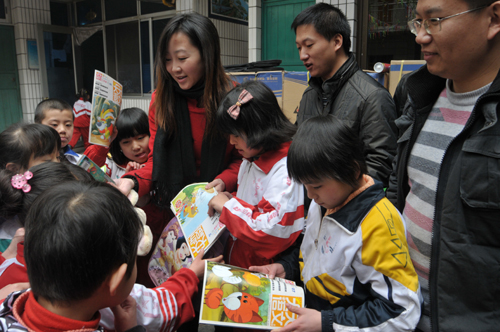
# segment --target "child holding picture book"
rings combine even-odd
[[[289,151],[287,165],[291,178],[305,186],[309,198],[313,200],[310,206],[304,238],[300,248],[292,251],[273,264],[262,266],[252,266],[250,270],[293,280],[301,278],[304,283],[307,308],[286,307],[292,312],[298,314],[300,318],[278,331],[351,331],[355,330],[384,331],[413,331],[420,318],[422,298],[417,276],[408,253],[405,223],[398,211],[385,197],[382,183],[367,176],[367,169],[363,154],[363,146],[356,134],[333,116],[311,118],[300,125]]]
[[[235,197],[228,192],[220,193],[209,202],[209,208],[221,213],[220,220],[227,228],[231,234],[226,247],[226,260],[229,264],[245,268],[254,265],[272,264],[274,258],[292,245],[303,229],[304,222],[303,195],[302,185],[290,179],[286,167],[287,155],[295,129],[282,112],[272,91],[263,83],[255,81],[248,81],[232,89],[221,102],[216,117],[216,123],[220,131],[229,135],[230,141],[244,158],[238,173],[238,188]]]

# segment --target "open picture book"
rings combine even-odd
[[[189,267],[192,261],[198,254],[202,248],[207,252],[222,234],[226,228],[219,220],[220,214],[216,212],[211,218],[208,214],[208,203],[213,197],[217,195],[217,191],[213,188],[206,190],[205,187],[208,183],[193,183],[183,188],[174,198],[171,202],[171,209],[175,216],[167,225],[164,229],[156,246],[153,251],[148,267],[149,274],[153,282],[158,286],[174,273],[184,267]]]
[[[289,303],[296,306],[304,307],[304,291],[292,281],[280,278],[269,279],[267,275],[228,265],[206,261],[203,285],[203,297],[200,312],[200,323],[214,325],[268,330],[285,326],[299,317],[287,309],[285,304]]]

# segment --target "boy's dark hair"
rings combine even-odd
[[[130,277],[134,267],[139,240],[142,233],[142,224],[132,205],[122,193],[108,184],[97,182],[79,182],[75,181],[54,186],[44,192],[35,200],[26,217],[25,258],[31,287],[35,296],[41,296],[52,303],[65,304],[89,298],[116,269],[123,263],[129,264],[125,276]]]
[[[272,90],[264,84],[258,81],[247,81],[229,91],[222,101],[217,111],[216,123],[220,131],[227,134],[232,134],[236,136],[246,136],[246,143],[249,148],[258,149],[263,149],[263,152],[277,149],[283,143],[290,141],[295,133],[296,127],[286,117],[283,113]],[[247,90],[253,97],[250,101],[240,106],[240,110],[239,115],[235,121],[228,113],[228,109],[232,106],[235,105],[243,89]]]
[[[315,117],[307,120],[299,126],[288,153],[287,164],[288,173],[292,179],[300,183],[315,183],[327,178],[346,183],[354,187],[358,187],[358,181],[362,175],[367,173],[367,168],[363,152],[363,145],[356,133],[332,115]]]
[[[22,169],[28,169],[31,157],[36,158],[51,154],[61,148],[61,140],[57,131],[50,127],[40,124],[31,124],[20,122],[10,126],[0,134],[0,169],[5,169],[7,164],[11,162],[21,169],[13,170],[17,173]]]
[[[130,160],[122,153],[119,142],[123,139],[133,137],[140,135],[150,135],[149,128],[148,116],[142,109],[133,107],[133,108],[122,109],[116,121],[115,126],[118,132],[116,137],[111,143],[109,152],[111,153],[112,157],[116,164],[121,165],[126,164]]]
[[[22,225],[25,217],[28,210],[38,196],[47,189],[58,184],[76,180],[81,181],[93,181],[93,177],[82,168],[68,163],[45,162],[37,165],[28,170],[34,175],[28,182],[31,187],[30,191],[25,193],[23,190],[12,187],[11,180],[16,173],[6,169],[0,171],[0,215],[6,218],[10,218],[17,215]]]
[[[351,31],[349,24],[346,17],[341,10],[329,4],[321,2],[309,7],[308,7],[298,14],[292,23],[291,28],[296,32],[298,26],[305,25],[313,25],[316,31],[326,39],[330,41],[335,35],[340,34],[343,39],[343,43],[342,47],[346,55],[349,54],[351,43],[350,37]]]
[[[35,123],[40,123],[44,120],[45,116],[45,112],[49,110],[54,109],[62,111],[65,110],[69,110],[73,115],[73,121],[74,119],[73,108],[70,104],[63,100],[56,98],[50,98],[40,102],[37,106],[35,110],[35,115],[34,119]]]

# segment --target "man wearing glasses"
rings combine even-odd
[[[416,15],[408,24],[422,50],[427,65],[405,77],[399,84],[394,97],[398,108],[403,114],[396,122],[399,129],[398,148],[387,196],[403,214],[407,224],[410,255],[418,275],[425,303],[418,329],[422,331],[500,331],[500,83],[500,1],[462,0],[418,0]]]

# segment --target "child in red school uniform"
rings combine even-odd
[[[226,248],[226,260],[230,264],[246,268],[252,265],[259,265],[271,263],[274,258],[292,245],[302,231],[304,225],[303,186],[289,178],[286,166],[287,154],[295,128],[283,114],[272,91],[261,82],[249,81],[231,90],[223,100],[217,112],[216,123],[220,131],[229,134],[230,141],[244,158],[239,170],[238,179],[238,188],[235,197],[228,192],[220,193],[210,201],[209,206],[214,210],[221,213],[220,221],[225,224],[231,235]]]
[[[61,153],[67,161],[75,165],[81,156],[81,155],[72,150],[70,143],[72,139],[74,130],[74,116],[71,105],[69,105],[66,101],[55,98],[51,98],[42,101],[36,106],[34,120],[37,123],[49,126],[55,129],[58,133],[61,139]],[[83,153],[101,167],[104,165],[108,148],[103,146],[90,144]]]
[[[148,289],[134,283],[137,272],[135,261],[143,227],[141,221],[127,198],[110,185],[93,181],[72,181],[53,186],[39,195],[30,208],[26,218],[25,257],[31,289],[10,294],[0,307],[0,324],[6,331],[61,331],[74,330],[89,331],[128,330],[141,325],[151,331],[171,331],[195,315],[190,299],[197,291],[198,282],[204,271],[204,263],[201,258],[194,260],[190,269],[184,269],[155,289]],[[133,307],[137,307],[136,314],[126,314]]]
[[[142,168],[147,160],[150,151],[149,146],[149,142],[150,136],[148,118],[147,114],[141,109],[137,108],[128,108],[122,110],[116,121],[115,125],[117,132],[116,136],[110,145],[109,153],[106,162],[106,174],[113,179],[118,179],[126,173],[130,171]]]
[[[76,96],[78,100],[73,104],[74,124],[74,129],[72,138],[69,143],[70,146],[74,147],[77,143],[80,137],[82,137],[85,149],[86,149],[90,146],[89,139],[89,132],[90,120],[92,105],[89,100],[90,100],[90,95],[86,89],[82,88]]]

